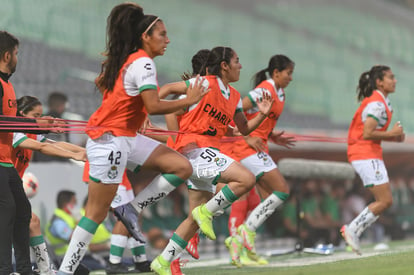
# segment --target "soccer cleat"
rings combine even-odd
[[[250,258],[249,257],[247,254],[247,249],[243,247],[242,247],[240,255],[240,262],[242,266],[255,266],[259,265],[258,263]]]
[[[209,239],[214,240],[216,239],[216,236],[214,232],[212,221],[213,215],[206,209],[205,204],[201,204],[201,205],[193,209],[192,214],[193,219],[195,220],[203,234],[205,234]]]
[[[145,243],[146,243],[146,240],[139,228],[138,223],[138,213],[133,206],[129,203],[128,203],[115,208],[114,211],[115,216],[124,224],[128,231],[133,237],[135,239],[140,242]]]
[[[74,275],[89,275],[90,271],[89,268],[84,265],[85,264],[80,263],[74,272]],[[56,273],[59,274],[59,273],[60,272]]]
[[[162,258],[161,256],[157,256],[152,262],[150,266],[151,270],[160,275],[172,275],[172,273],[170,267],[170,263]]]
[[[228,236],[230,237],[226,238],[225,243],[226,247],[228,248],[231,259],[231,264],[236,265],[234,266],[240,267],[243,265],[242,264],[240,260],[240,256],[242,248],[242,244],[241,243],[238,239],[237,236]]]
[[[185,265],[180,261],[180,258],[177,258],[177,259],[171,262],[170,271],[171,269],[171,274],[174,275],[185,275],[181,270],[181,266]]]
[[[195,233],[193,237],[189,240],[187,245],[186,248],[186,249],[191,256],[196,259],[199,259],[198,247],[199,239],[200,241],[199,234],[197,233]]]
[[[256,262],[257,265],[266,265],[270,263],[264,258],[259,255],[254,251],[250,251],[245,248],[242,250],[245,251],[247,257],[251,260],[255,262]]]
[[[347,244],[349,245],[356,254],[361,255],[360,248],[359,237],[353,232],[349,228],[347,225],[343,225],[340,231],[342,236]]]
[[[133,271],[137,272],[135,271],[144,272],[151,272],[151,270],[150,266],[151,262],[149,261],[145,261],[143,262],[136,262],[135,265],[135,270]]]
[[[239,235],[242,237],[243,241],[243,245],[247,250],[255,252],[255,244],[256,232],[248,229],[245,224],[243,224],[239,226],[237,230]]]
[[[116,264],[108,263],[105,269],[107,275],[108,274],[121,274],[136,273],[136,271],[132,270],[131,271],[128,267],[121,263]]]

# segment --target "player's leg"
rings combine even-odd
[[[116,208],[114,210],[115,215],[123,222],[132,236],[136,239],[142,241],[141,233],[138,227],[138,215],[148,206],[157,202],[166,196],[187,179],[191,175],[192,171],[191,165],[185,157],[168,147],[156,141],[139,134],[136,138],[135,145],[128,159],[128,169],[132,171],[138,171],[142,168],[158,171],[161,173],[155,177],[148,186],[139,192],[135,198],[129,203]]]
[[[200,190],[189,189],[189,215],[178,227],[167,245],[160,255],[151,263],[151,269],[157,273],[161,275],[166,274],[171,274],[170,266],[172,261],[177,258],[186,247],[188,242],[198,230],[198,226],[191,215],[191,211],[197,206],[209,200],[212,195],[212,191]]]
[[[58,275],[73,274],[73,273],[83,258],[88,248],[89,244],[99,225],[106,217],[113,199],[122,180],[125,170],[129,152],[130,153],[134,138],[125,137],[115,137],[109,134],[106,134],[96,140],[88,139],[86,147],[90,165],[88,189],[88,201],[85,210],[85,216],[82,217],[72,234],[71,240],[60,267]]]
[[[51,269],[51,263],[45,241],[41,232],[40,224],[40,220],[36,214],[32,213],[32,217],[30,223],[30,245],[32,250],[35,257],[36,263],[40,274],[43,275],[49,274],[50,275],[54,274]]]
[[[217,180],[221,182],[225,182],[229,183],[225,186],[211,199],[207,203],[195,208],[192,212],[194,218],[200,227],[201,231],[209,238],[214,240],[215,238],[214,230],[212,224],[212,220],[213,216],[227,207],[235,201],[242,195],[246,193],[254,186],[255,180],[254,175],[239,163],[224,155],[217,152],[214,157],[221,163],[222,168],[216,175]],[[197,173],[202,174],[202,170]]]
[[[378,219],[381,213],[392,205],[392,195],[386,168],[383,161],[378,159],[372,159],[368,160],[352,161],[352,165],[362,180],[364,186],[372,192],[376,201],[368,205],[357,217],[353,219],[349,225],[344,225],[341,229],[341,233],[345,240],[357,254],[360,254],[360,248],[359,239],[362,233],[372,224]]]
[[[251,212],[247,219],[245,223],[239,227],[239,232],[243,237],[243,242],[245,247],[249,250],[254,250],[254,242],[255,232],[259,226],[261,226],[267,218],[271,216],[277,207],[279,207],[283,202],[287,200],[289,192],[289,188],[284,178],[281,174],[277,168],[267,172],[264,172],[263,176],[259,180],[259,185],[270,194]]]

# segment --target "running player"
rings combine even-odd
[[[182,183],[191,175],[192,169],[189,161],[173,150],[151,139],[140,135],[136,138],[138,129],[142,126],[147,114],[163,114],[173,112],[196,103],[203,97],[206,92],[199,81],[187,89],[187,97],[181,100],[171,101],[160,100],[158,96],[158,85],[155,65],[153,58],[164,54],[167,46],[170,41],[167,35],[166,27],[160,18],[152,15],[144,15],[141,7],[134,3],[122,3],[113,8],[108,18],[108,33],[106,58],[102,66],[102,72],[98,78],[97,83],[98,89],[104,93],[101,107],[89,118],[87,133],[89,137],[86,147],[90,166],[88,190],[88,201],[85,215],[80,221],[75,229],[70,243],[59,270],[58,274],[72,274],[82,259],[93,236],[98,226],[105,218],[127,167],[132,170],[137,169],[142,166],[157,170],[162,173],[154,179],[150,185],[154,187],[146,195],[150,198],[164,196],[158,190],[173,189]],[[128,229],[138,241],[142,238],[135,229],[139,226],[134,222]],[[126,212],[118,215],[121,219],[130,213]]]
[[[229,157],[219,152],[220,140],[226,133],[229,123],[233,120],[242,134],[248,134],[261,124],[270,112],[273,101],[265,93],[257,104],[259,108],[259,115],[248,121],[242,111],[240,95],[230,84],[239,80],[241,66],[238,55],[233,49],[226,47],[217,47],[211,50],[206,63],[207,76],[203,84],[211,90],[198,104],[191,105],[182,116],[180,120],[180,130],[175,143],[175,148],[189,159],[193,167],[193,174],[188,181],[189,193],[189,201],[191,214],[182,222],[173,235],[164,251],[151,263],[152,270],[159,274],[171,274],[170,263],[186,247],[188,242],[200,227],[201,231],[209,238],[214,240],[216,238],[212,224],[213,215],[226,207],[252,188],[255,180],[253,174],[240,164]],[[192,79],[162,87],[181,93],[197,79]],[[224,187],[212,198],[217,180],[229,184]]]
[[[283,111],[285,100],[285,94],[284,90],[292,80],[292,76],[294,69],[294,62],[286,56],[278,54],[271,57],[267,67],[254,75],[254,88],[243,100],[243,109],[248,120],[260,114],[256,103],[263,93],[269,94],[275,102],[269,115],[257,129],[244,138],[231,143],[226,143],[222,145],[223,152],[241,163],[255,175],[258,189],[263,200],[260,204],[256,193],[253,189],[233,204],[229,219],[229,228],[230,236],[225,241],[226,247],[229,249],[233,265],[241,266],[240,255],[246,253],[248,258],[244,257],[244,264],[267,264],[266,260],[256,254],[255,244],[256,230],[288,197],[290,188],[269,154],[268,143],[269,139],[279,145],[289,148],[294,144],[294,138],[283,135],[283,131],[279,132],[274,130],[278,120]],[[249,206],[254,208],[247,217]],[[253,263],[249,259],[254,261]]]
[[[86,161],[86,153],[84,148],[65,142],[55,142],[39,134],[35,134],[13,133],[13,148],[12,157],[13,163],[21,178],[28,166],[31,159],[33,150],[38,151],[44,154],[66,158],[70,158],[81,161]],[[46,245],[40,227],[40,221],[36,214],[32,212],[32,216],[30,222],[30,245],[34,254],[39,273],[42,275],[54,275],[54,271],[51,268],[51,262],[48,254]],[[42,103],[36,97],[28,96],[23,96],[17,100],[17,114],[20,116],[30,118],[40,118],[43,113]]]
[[[382,153],[381,140],[390,141],[403,142],[405,138],[405,134],[401,125],[398,121],[390,130],[387,130],[391,121],[393,110],[388,96],[395,92],[395,88],[397,81],[390,67],[382,65],[375,65],[370,70],[361,74],[357,89],[358,99],[361,103],[354,116],[349,129],[348,140],[348,159],[361,179],[365,187],[373,194],[375,201],[369,204],[350,224],[344,225],[341,229],[342,235],[349,246],[358,254],[360,254],[360,245],[359,238],[364,231],[380,217],[378,216],[392,205],[392,195],[387,172],[383,159]]]

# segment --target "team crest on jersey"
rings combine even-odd
[[[375,173],[375,178],[378,180],[382,180],[383,179],[383,175],[382,174],[378,169]]]
[[[108,172],[108,177],[111,179],[115,179],[117,177],[118,173],[118,171],[116,166],[112,166],[110,170]]]
[[[225,165],[227,162],[228,161],[224,158],[220,158],[218,157],[216,158],[215,158],[214,162],[215,162],[217,166],[221,167]]]

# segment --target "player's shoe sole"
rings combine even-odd
[[[114,214],[125,226],[128,231],[132,236],[135,239],[140,242],[145,243],[146,243],[146,240],[139,228],[138,223],[138,213],[134,208],[133,206],[128,203],[129,204],[122,205],[114,209]]]

